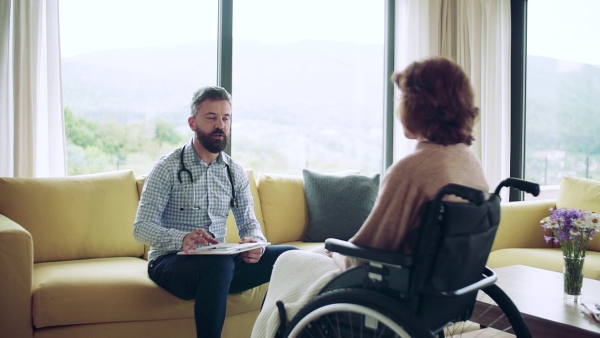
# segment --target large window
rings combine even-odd
[[[600,29],[600,22],[596,16],[600,9],[600,0],[527,0],[527,60],[525,109],[526,113],[525,130],[525,178],[537,182],[551,190],[553,186],[559,185],[562,176],[574,176],[600,179],[600,74],[600,46],[597,42],[596,34]],[[553,197],[547,194],[542,197]]]
[[[261,171],[297,174],[304,168],[326,172],[347,169],[358,169],[364,174],[373,175],[382,171],[384,79],[384,0],[307,0],[289,1],[267,0],[248,0],[234,2],[233,21],[233,80],[234,112],[232,154],[245,166]]]
[[[233,115],[231,151],[234,158],[247,168],[257,171],[298,174],[305,168],[326,172],[357,168],[364,174],[370,175],[382,172],[384,76],[384,24],[385,12],[383,0],[313,0],[307,1],[245,0],[233,2],[233,47],[232,72]],[[146,174],[158,157],[181,145],[192,135],[186,123],[189,112],[188,103],[194,90],[202,86],[217,84],[218,1],[106,0],[60,0],[63,91],[67,133],[69,175],[130,168],[138,174]]]
[[[63,98],[66,120],[68,173],[72,175],[128,168],[145,175],[160,156],[183,144],[191,135],[187,123],[189,105],[193,92],[201,86],[216,85],[218,1],[179,0],[168,2],[161,0],[60,0],[60,16]]]

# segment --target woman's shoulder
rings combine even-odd
[[[416,146],[414,151],[408,154],[401,159],[393,163],[389,168],[388,172],[401,172],[406,173],[405,171],[411,168],[416,167],[420,165],[429,158],[439,157],[435,155],[442,153],[446,148],[442,145],[437,144],[430,142],[426,142],[420,141]]]
[[[482,170],[478,159],[468,145],[464,144],[458,144],[446,146],[429,142],[419,142],[414,152],[408,155],[391,165],[386,174],[388,180],[392,180],[398,182],[399,180],[406,181],[417,184],[417,181],[426,184],[431,180],[437,180],[447,176],[455,172],[469,172],[478,173]]]

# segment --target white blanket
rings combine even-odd
[[[251,338],[273,338],[280,324],[276,301],[282,301],[285,306],[288,321],[307,303],[314,298],[321,289],[341,271],[333,259],[326,255],[323,246],[310,251],[294,250],[283,253],[277,260],[274,266],[268,290],[263,307],[253,328]]]

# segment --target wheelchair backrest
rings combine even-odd
[[[418,292],[423,288],[429,288],[440,291],[455,290],[480,280],[491,249],[500,219],[500,197],[491,193],[489,198],[484,201],[483,192],[468,187],[453,185],[448,189],[442,188],[434,200],[426,204],[419,236],[413,254],[414,261],[411,279],[412,290]],[[442,199],[450,193],[458,195],[467,200],[463,202],[449,202]]]

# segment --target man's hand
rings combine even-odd
[[[264,251],[264,247],[261,247],[256,249],[243,252],[241,254],[243,261],[247,263],[255,263],[259,261]],[[241,239],[239,243],[246,243],[255,242],[257,241],[253,238],[249,237],[246,237]]]
[[[191,250],[196,249],[198,243],[204,246],[218,243],[219,242],[215,239],[203,229],[200,228],[193,231],[184,236],[182,250],[187,254]]]

